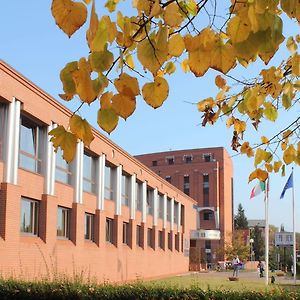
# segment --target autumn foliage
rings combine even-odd
[[[214,14],[210,24],[204,24],[196,19],[206,12],[208,6],[213,4],[207,0],[132,0],[131,16],[125,16],[124,11],[118,10],[119,0],[107,0],[103,8],[103,1],[85,0],[76,2],[71,0],[52,0],[52,14],[58,26],[70,37],[87,22],[86,41],[90,51],[86,56],[65,65],[60,74],[64,92],[59,96],[68,102],[77,95],[84,105],[99,100],[98,125],[109,134],[116,128],[119,118],[127,119],[136,109],[136,99],[141,96],[153,108],[159,108],[169,96],[169,86],[165,74],[172,75],[179,66],[185,72],[191,72],[197,77],[203,76],[210,68],[220,72],[214,83],[219,89],[218,95],[198,101],[198,109],[202,115],[202,125],[213,124],[221,117],[226,119],[226,126],[232,128],[232,149],[254,158],[255,169],[250,175],[249,180],[257,179],[265,181],[270,172],[284,172],[285,165],[292,163],[300,164],[300,143],[296,132],[299,127],[299,117],[291,121],[290,125],[270,137],[262,136],[259,144],[254,146],[248,141],[244,140],[244,134],[251,125],[258,131],[261,121],[276,122],[280,111],[290,110],[297,102],[297,97],[300,87],[300,57],[297,51],[300,35],[284,38],[283,33],[284,19],[291,18],[298,27],[300,20],[300,2],[296,0],[233,0],[222,3],[227,9],[222,16],[224,20],[222,26],[214,26]],[[68,129],[60,126],[50,132],[55,147],[61,147],[64,152],[64,158],[69,161],[74,158],[76,142],[81,139],[87,147],[93,140],[91,128],[88,122],[77,115],[72,115]],[[232,79],[240,85],[240,89],[230,87],[224,76],[238,65],[245,67],[257,60],[263,61],[267,67],[261,71],[257,78],[250,80]],[[270,61],[284,41],[290,53],[279,66],[269,66]],[[279,147],[282,151],[282,155],[275,158],[274,154]],[[99,17],[96,11],[96,4],[100,7],[103,15]],[[145,71],[152,79],[144,84]],[[139,85],[142,77],[143,86]]]

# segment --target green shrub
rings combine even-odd
[[[292,299],[300,299],[300,293],[282,290],[275,290],[267,292],[249,291],[244,291],[240,292],[236,291],[212,290],[205,291],[197,287],[193,287],[188,289],[172,287],[147,286],[140,284],[131,284],[116,286],[105,284],[106,285],[86,284],[86,285],[75,282],[62,281],[60,282],[24,282],[13,280],[0,280],[0,299],[10,300],[17,299],[43,299],[47,300],[62,299],[95,299],[108,300],[106,299],[123,300],[131,299],[140,300],[147,299],[160,300],[199,299],[203,299],[207,300],[211,299],[218,300],[224,299],[231,300],[241,299],[250,300],[273,299],[287,300]]]

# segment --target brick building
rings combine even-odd
[[[197,230],[192,232],[191,241],[191,247],[196,247],[200,253],[201,260],[211,264],[224,258],[219,254],[218,248],[223,248],[226,241],[230,242],[233,226],[233,175],[232,162],[226,150],[221,147],[213,148],[193,149],[146,154],[135,156],[143,163],[159,175],[189,196],[197,201],[197,211],[199,212],[197,220]]]
[[[5,63],[0,61],[0,249],[0,266],[1,274],[29,278],[60,275],[81,275],[85,278],[110,281],[121,281],[162,276],[188,271],[190,231],[196,228],[196,213],[194,200],[167,182],[98,132],[93,130],[95,138],[89,149],[85,149],[82,143],[77,144],[76,158],[69,165],[63,160],[61,151],[55,153],[47,133],[58,124],[67,126],[71,112]]]

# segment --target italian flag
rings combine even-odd
[[[265,191],[265,182],[260,181],[258,185],[253,188],[251,192],[250,199],[254,198],[255,197],[261,193],[261,192]]]

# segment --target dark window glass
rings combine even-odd
[[[125,222],[123,222],[123,244],[129,245],[129,223]]]
[[[209,175],[207,174],[203,174],[203,205],[205,206],[209,206]]]
[[[58,207],[57,214],[57,237],[69,239],[70,235],[69,236],[70,230],[70,208]]]
[[[148,228],[147,233],[147,243],[148,247],[151,247],[152,249],[153,245],[153,230],[152,228]]]
[[[41,164],[42,162],[41,157],[43,141],[43,130],[36,124],[23,117],[21,118],[20,135],[19,161],[19,167],[38,173],[41,173]]]
[[[157,166],[157,161],[155,160],[156,161],[152,161],[152,166]]]
[[[183,189],[184,188],[183,190],[186,195],[189,195],[190,193],[190,180],[189,175],[184,175],[184,185]]]
[[[172,250],[172,234],[170,231],[168,234],[168,249],[171,250]]]
[[[185,163],[191,163],[192,161],[192,156],[190,155],[185,155],[184,158]]]
[[[94,193],[96,192],[96,186],[95,182],[96,178],[96,158],[87,153],[84,153],[83,160],[83,190],[87,192]]]
[[[179,233],[175,234],[175,250],[178,251],[179,251],[179,246],[180,240]]]
[[[72,176],[71,169],[71,165],[64,160],[63,157],[63,153],[61,149],[60,148],[57,150],[56,157],[56,170],[55,179],[60,182],[66,183],[67,184],[71,184],[71,174]]]
[[[113,219],[107,218],[106,219],[106,241],[110,243],[113,243]]]
[[[190,240],[190,247],[196,247],[196,240]]]
[[[211,240],[205,240],[205,249],[211,249]]]
[[[137,246],[142,247],[142,227],[139,225],[137,225],[136,230],[136,242]]]
[[[181,223],[180,221],[181,224],[179,225],[184,226],[184,222],[185,218],[184,220],[185,214],[185,209],[184,205],[179,204],[181,205]]]
[[[171,183],[171,176],[166,176],[165,179],[167,182]]]
[[[164,240],[163,231],[159,231],[159,248],[164,249]]]
[[[205,212],[203,215],[204,220],[213,220],[213,213],[211,212]]]
[[[205,162],[209,162],[213,159],[211,159],[211,154],[205,154],[204,153],[203,158]]]
[[[39,213],[39,202],[26,198],[22,197],[21,200],[21,220],[20,225],[21,223],[20,230],[20,232],[34,235],[38,235],[38,231]]]
[[[85,231],[84,236],[86,240],[89,240],[94,241],[94,216],[93,214],[85,213]]]
[[[166,158],[166,160],[168,165],[173,165],[175,161],[175,158],[173,157],[170,157]]]

